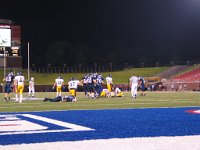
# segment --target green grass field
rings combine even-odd
[[[44,102],[41,100],[25,100],[21,103],[15,103],[13,99],[11,102],[4,102],[3,99],[4,95],[0,93],[0,112],[20,112],[37,111],[41,111],[64,110],[71,110],[94,109],[112,109],[133,108],[148,108],[171,107],[175,107],[196,106],[200,106],[200,93],[196,92],[147,92],[147,96],[138,96],[137,99],[132,99],[130,96],[130,92],[125,92],[123,98],[117,97],[108,98],[86,99],[83,94],[85,93],[81,92],[78,92],[77,98],[78,102],[59,102],[55,103],[51,102]],[[53,92],[49,93],[40,92],[36,93],[36,98],[41,98],[48,97],[52,98],[57,94]],[[27,97],[27,93],[24,93],[24,97]],[[63,93],[63,95],[68,95],[68,93]],[[14,94],[10,96],[14,98]]]
[[[153,67],[149,68],[136,68],[124,69],[123,71],[107,72],[101,72],[104,78],[110,74],[112,74],[113,80],[115,84],[122,84],[126,83],[127,85],[128,80],[132,75],[134,72],[137,76],[150,77],[154,76],[157,74],[169,68],[167,67]],[[30,77],[34,77],[35,79],[35,83],[38,84],[49,85],[54,84],[55,78],[57,78],[60,74],[64,78],[65,82],[68,82],[71,77],[75,77],[75,78],[80,80],[83,76],[86,73],[39,73],[31,71],[30,73]],[[16,69],[14,70],[15,74],[19,71],[21,71],[23,75],[24,75],[26,80],[28,80],[27,70],[25,69]],[[3,80],[3,69],[0,69],[0,76]],[[7,69],[7,73],[8,72],[12,69]],[[24,83],[27,84],[28,84],[28,82]]]

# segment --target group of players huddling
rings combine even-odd
[[[62,91],[64,84],[64,80],[61,75],[59,77],[55,79],[55,84],[54,82],[53,89],[57,88],[56,89],[56,98],[46,98],[45,97],[44,102],[49,101],[54,102],[63,101],[67,101],[74,102],[77,100],[76,96],[76,92],[79,85],[83,86],[84,94],[85,92],[85,97],[88,98],[94,99],[98,97],[123,97],[123,93],[119,87],[114,86],[112,76],[110,73],[105,79],[105,81],[101,74],[95,73],[91,73],[89,74],[84,75],[80,81],[72,77],[68,83],[68,89],[70,94],[67,96],[62,96]],[[17,73],[15,77],[12,71],[3,79],[5,82],[5,96],[4,100],[5,102],[10,101],[10,97],[9,94],[13,91],[15,91],[15,101],[21,103],[23,98],[24,82],[25,79],[21,72]],[[135,98],[137,97],[137,92],[139,86],[142,92],[141,95],[147,95],[143,92],[145,92],[145,83],[144,78],[133,75],[129,80],[129,86],[131,90],[131,95],[134,99]],[[29,82],[29,97],[34,97],[35,90],[34,85],[34,79],[33,76]],[[104,81],[105,83],[106,81],[106,88],[103,88]]]
[[[105,78],[106,82],[107,88],[103,88],[104,80],[104,79],[101,74],[95,73],[90,73],[92,74],[87,74],[82,78],[81,82],[83,85],[84,90],[85,94],[85,97],[94,98],[92,99],[99,97],[110,97],[115,96],[122,97],[123,95],[122,91],[117,87],[115,86],[113,86],[113,82],[112,75],[110,74]]]
[[[112,75],[111,77],[110,73],[108,77],[106,77],[107,88],[103,88],[104,79],[101,74],[94,73],[90,73],[83,76],[81,80],[76,80],[73,76],[70,80],[67,85],[68,85],[68,88],[70,95],[66,96],[62,96],[62,91],[64,84],[64,80],[60,75],[59,77],[55,79],[55,82],[53,86],[53,89],[56,89],[56,98],[46,98],[45,97],[44,102],[49,101],[53,102],[66,101],[70,101],[74,102],[77,100],[76,97],[76,92],[79,85],[82,86],[83,86],[83,88],[85,95],[86,98],[90,98],[94,99],[98,97],[110,97],[115,96],[122,97],[123,95],[122,91],[117,87],[113,87]],[[114,91],[111,90],[114,89]]]

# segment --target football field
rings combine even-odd
[[[148,92],[146,96],[138,96],[137,99],[132,99],[129,92],[125,92],[123,97],[102,98],[90,99],[86,99],[81,91],[77,96],[78,102],[44,102],[41,100],[45,97],[55,97],[55,93],[36,93],[36,98],[32,99],[26,97],[27,93],[24,93],[24,101],[21,103],[15,103],[13,99],[11,102],[3,102],[3,94],[1,94],[2,100],[0,104],[0,149],[10,150],[11,149],[55,149],[85,149],[89,150],[112,149],[153,149],[200,149],[200,107],[200,93],[196,92]],[[69,93],[63,93],[63,95],[67,95]]]

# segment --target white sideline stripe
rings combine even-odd
[[[61,150],[65,149],[70,150],[171,150],[169,149],[174,150],[174,149],[179,150],[199,150],[200,148],[200,136],[198,135],[196,136],[186,136],[164,137],[153,137],[131,138],[127,138],[121,139],[117,138],[113,139],[103,139],[93,140],[75,141],[53,142],[44,143],[24,144],[7,145],[3,146],[0,145],[0,149],[3,150],[34,150],[46,150],[44,149],[53,150]]]
[[[78,125],[74,124],[65,122],[52,119],[44,117],[34,115],[28,114],[22,114],[22,116],[28,117],[34,119],[43,121],[49,123],[64,127],[66,128],[70,128],[76,131],[82,131],[91,130],[95,130],[87,127],[85,127]],[[69,130],[71,129],[67,129]]]
[[[170,103],[170,104],[173,103],[175,104],[180,103],[196,103],[199,101],[179,101],[173,100],[175,101],[161,101],[151,102],[152,101],[147,102],[149,101],[145,102],[135,101],[123,103],[117,103],[109,104],[111,103],[101,104],[95,104],[95,106],[111,106],[120,105],[124,105],[131,104],[129,105],[141,104],[139,105],[144,104],[149,105],[161,103],[167,103],[165,104]],[[82,104],[76,104],[70,107],[84,106],[82,107],[89,106],[94,106],[94,104],[89,104],[86,103]],[[9,107],[9,108],[26,107],[36,107],[34,106],[25,106],[26,105],[28,104],[26,103],[20,103],[24,106],[17,106],[19,105],[11,107]],[[6,104],[5,106],[0,106],[0,108],[8,108]],[[38,105],[38,103],[31,103],[32,105],[35,104],[33,105]],[[56,103],[52,103],[53,106],[54,105]],[[51,105],[46,106],[48,105],[45,106],[48,107],[48,106],[51,107]],[[185,107],[189,107],[191,106],[187,106]],[[41,106],[36,106],[39,107]],[[158,108],[160,108],[159,106]]]
[[[186,105],[188,106],[182,106],[166,107],[139,107],[141,108],[135,107],[136,108],[132,107],[118,108],[106,108],[92,109],[88,109],[91,110],[103,110],[107,109],[111,110],[116,109],[142,109],[157,108],[180,108],[199,107],[199,105],[188,105],[190,106]],[[118,104],[118,105],[133,104],[131,105],[140,104],[144,104],[151,105],[156,103],[126,103],[124,104]],[[25,107],[32,108],[36,106],[28,106],[22,105],[24,106],[17,106],[9,107],[10,108],[18,108],[20,107],[27,108]],[[66,111],[64,110],[58,110],[60,109],[56,110],[57,109],[53,110],[44,110],[47,111]],[[89,110],[87,109],[76,109],[71,108],[71,109],[68,110]],[[7,109],[8,107],[4,106],[0,106],[0,108],[5,109],[3,108]],[[81,105],[76,105],[74,106],[70,106],[72,107],[83,106]],[[95,106],[93,105],[83,105],[86,106]],[[32,111],[35,112],[44,112],[42,111]],[[109,104],[104,104],[105,107],[106,105],[109,106]],[[51,105],[47,106],[45,107],[51,107]],[[39,106],[38,106],[36,107],[41,107]]]

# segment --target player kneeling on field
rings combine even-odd
[[[102,97],[111,97],[111,91],[110,93],[108,89],[103,89],[100,95]]]
[[[115,87],[114,92],[110,92],[110,96],[113,97],[123,97],[123,94],[121,90],[117,87]]]
[[[123,97],[123,94],[121,90],[117,87],[116,86],[114,92],[116,97]]]
[[[55,98],[44,98],[43,102],[49,101],[52,102],[75,102],[76,100],[75,96],[70,95],[68,96],[62,96],[64,97],[60,96],[59,96]]]

